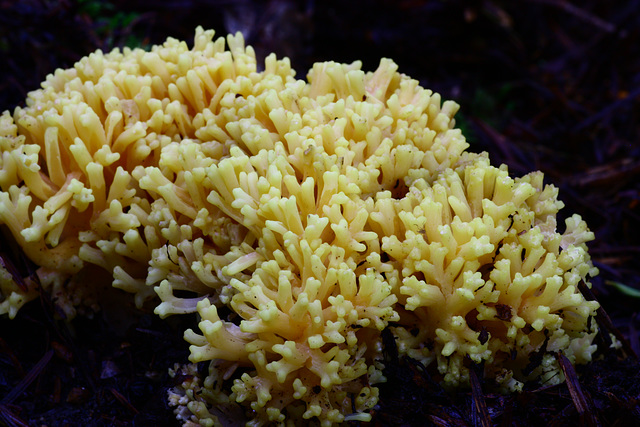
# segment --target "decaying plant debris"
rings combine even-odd
[[[282,50],[282,54],[296,57],[297,70],[307,69],[304,63],[329,58],[348,61],[363,57],[373,65],[380,56],[393,56],[408,73],[448,97],[455,97],[463,104],[464,120],[475,151],[488,150],[495,162],[505,162],[518,175],[538,168],[560,187],[569,212],[581,212],[597,235],[590,249],[601,274],[594,282],[594,293],[610,317],[598,316],[601,327],[624,339],[622,350],[604,352],[602,360],[580,368],[567,384],[539,389],[527,389],[519,395],[497,396],[483,393],[481,376],[468,392],[450,395],[433,386],[433,375],[411,360],[398,358],[396,370],[390,370],[374,422],[380,425],[421,425],[426,418],[435,425],[535,425],[540,424],[625,425],[638,417],[638,364],[631,352],[639,350],[636,313],[639,302],[604,283],[610,280],[637,289],[640,276],[634,262],[640,251],[630,232],[639,226],[639,169],[638,86],[638,1],[593,7],[558,1],[527,1],[516,7],[502,1],[455,2],[375,2],[371,4],[328,2],[299,6],[289,1],[270,1],[266,7],[244,2],[232,9],[224,2],[209,6],[209,22],[200,21],[207,9],[197,1],[177,1],[161,7],[147,1],[112,2],[113,7],[96,12],[74,1],[54,6],[45,1],[21,2],[20,9],[0,2],[0,54],[10,73],[0,83],[0,110],[16,103],[51,70],[66,65],[98,47],[129,42],[159,42],[168,34],[187,39],[196,23],[216,28],[223,32],[255,26],[247,41],[266,52]],[[170,342],[183,342],[179,332],[170,339],[172,327],[147,316],[124,315],[126,322],[113,330],[107,309],[93,319],[80,318],[69,324],[55,319],[48,296],[43,295],[12,324],[0,320],[0,419],[7,425],[56,424],[84,419],[88,425],[160,424],[171,419],[171,412],[163,406],[166,367],[183,357]],[[2,240],[3,259],[26,276],[31,267]],[[393,343],[384,346],[388,357],[394,358]],[[456,34],[475,34],[470,43]],[[30,69],[42,73],[29,79]]]

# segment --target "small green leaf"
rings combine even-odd
[[[620,292],[623,294],[631,297],[640,298],[640,290],[637,289],[616,281],[607,280],[605,283],[614,287]]]

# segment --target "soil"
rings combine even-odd
[[[592,296],[601,302],[600,328],[616,335],[625,346],[616,352],[601,344],[600,361],[576,368],[559,359],[569,381],[553,388],[528,385],[523,393],[507,396],[484,393],[481,375],[474,376],[471,390],[447,394],[431,379],[432,373],[407,358],[399,358],[391,341],[385,349],[392,360],[373,425],[503,426],[564,425],[632,425],[640,416],[640,380],[638,322],[640,279],[640,243],[637,231],[640,227],[640,1],[608,2],[565,0],[456,0],[292,1],[118,0],[0,1],[0,112],[23,104],[26,94],[57,68],[70,68],[76,60],[99,48],[104,51],[123,46],[147,46],[162,42],[168,36],[191,41],[196,25],[215,29],[218,35],[241,30],[260,58],[271,52],[290,58],[301,79],[315,61],[363,62],[363,69],[374,70],[382,56],[395,59],[401,71],[461,106],[457,121],[475,151],[488,151],[493,164],[506,163],[514,176],[541,169],[548,181],[559,187],[566,214],[579,213],[595,233],[596,240],[590,243],[590,253],[601,274],[593,280]],[[61,320],[45,294],[22,309],[14,320],[0,319],[0,425],[16,426],[177,425],[165,402],[166,389],[172,384],[166,369],[187,359],[188,350],[181,333],[196,320],[188,316],[163,322],[152,314],[120,306],[69,321]],[[8,242],[0,240],[0,250],[7,251]]]

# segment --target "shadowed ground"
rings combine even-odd
[[[593,281],[593,296],[602,302],[601,326],[623,339],[626,348],[617,352],[601,350],[603,360],[575,371],[560,359],[569,383],[560,386],[531,389],[514,396],[484,395],[480,376],[469,391],[448,395],[434,385],[427,370],[409,360],[398,358],[392,340],[386,342],[389,383],[381,388],[381,402],[375,418],[377,425],[423,425],[426,419],[436,425],[627,425],[640,416],[638,365],[632,354],[640,350],[637,331],[640,283],[640,242],[636,236],[640,223],[640,2],[584,2],[557,0],[494,1],[428,0],[326,1],[165,1],[6,1],[0,0],[0,112],[21,104],[30,90],[36,89],[48,73],[72,66],[75,61],[98,48],[106,51],[117,46],[147,46],[162,42],[168,36],[191,41],[195,25],[215,29],[218,35],[241,30],[260,58],[271,52],[288,57],[301,78],[315,61],[329,60],[348,62],[361,59],[365,70],[375,69],[381,57],[394,58],[403,73],[420,80],[421,84],[462,105],[457,119],[474,151],[489,151],[493,164],[507,163],[513,176],[540,169],[559,189],[567,213],[580,213],[597,236],[588,246],[600,274]],[[176,425],[164,403],[168,366],[186,359],[187,347],[181,336],[190,318],[161,321],[152,315],[108,307],[93,319],[79,318],[69,323],[57,319],[45,294],[22,310],[15,321],[0,319],[0,423],[22,425]],[[1,240],[0,250],[27,274],[30,267]]]

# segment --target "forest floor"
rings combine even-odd
[[[512,175],[520,176],[536,169],[545,172],[546,182],[557,185],[567,213],[580,213],[597,237],[588,247],[600,274],[593,279],[591,293],[603,306],[598,318],[601,329],[617,336],[624,346],[618,351],[607,349],[608,334],[600,334],[599,361],[575,369],[561,360],[568,382],[552,387],[527,386],[523,393],[507,396],[482,393],[482,377],[472,382],[472,390],[449,394],[433,385],[426,370],[407,359],[398,358],[393,345],[386,346],[387,357],[393,360],[374,420],[375,425],[424,425],[425,420],[439,426],[630,425],[640,417],[640,340],[638,335],[640,303],[640,31],[640,1],[608,2],[564,0],[456,0],[292,1],[118,0],[0,1],[0,112],[17,106],[55,68],[66,68],[95,49],[158,44],[168,36],[191,41],[196,25],[215,29],[218,35],[241,30],[260,58],[271,52],[288,57],[302,79],[313,62],[327,60],[343,62],[362,61],[364,70],[374,70],[381,57],[393,58],[404,73],[462,106],[456,118],[474,151],[488,151],[493,164],[507,164]],[[21,310],[15,320],[0,319],[0,425],[16,426],[29,425],[176,425],[164,401],[166,388],[172,384],[166,369],[186,359],[188,351],[181,334],[194,317],[163,321],[146,312],[111,313],[106,309],[92,317],[82,316],[70,322],[59,320],[45,294]]]

